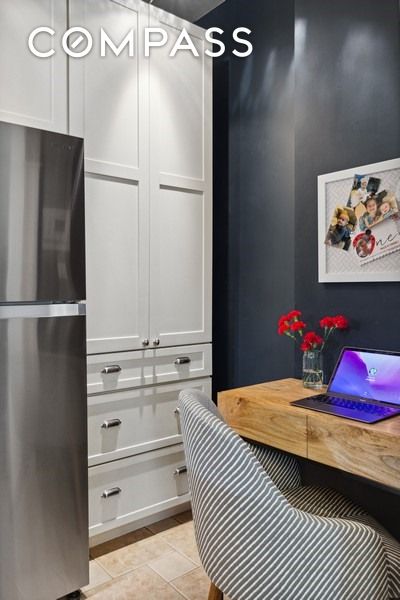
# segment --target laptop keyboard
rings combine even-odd
[[[384,416],[389,415],[393,413],[393,409],[390,407],[373,404],[351,400],[330,396],[319,396],[314,399],[321,403],[338,407],[342,407],[351,410],[355,410],[363,412],[368,414],[380,416]]]

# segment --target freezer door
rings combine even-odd
[[[24,307],[30,316],[21,317],[22,307],[0,309],[0,600],[54,600],[88,583],[87,442],[86,401],[85,317],[78,314],[83,309],[78,306],[63,307],[49,307],[45,316],[46,307]]]
[[[86,298],[85,287],[84,200],[83,162],[83,141],[78,138],[6,123],[0,123],[0,302],[34,302],[82,300]]]

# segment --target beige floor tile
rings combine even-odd
[[[202,568],[198,568],[172,581],[171,585],[183,594],[189,600],[207,600],[210,584],[210,580]]]
[[[160,575],[168,582],[189,572],[197,568],[197,565],[181,554],[177,552],[172,552],[160,558],[149,562],[148,565],[150,567]]]
[[[92,559],[97,558],[106,554],[127,546],[152,536],[152,532],[146,528],[142,528],[104,543],[96,546],[90,549],[90,556]]]
[[[194,534],[193,522],[188,522],[180,525],[173,529],[167,531],[160,534],[160,537],[174,548],[183,554],[198,565],[200,565],[200,558],[198,552]]]
[[[175,589],[166,582],[157,574],[153,570],[146,566],[142,566],[128,574],[112,581],[88,593],[86,597],[92,600],[183,600],[184,597]]]
[[[117,577],[143,564],[163,556],[171,552],[171,548],[160,536],[154,536],[121,549],[114,551],[95,560],[113,577]]]
[[[82,592],[86,592],[93,588],[105,583],[112,579],[104,569],[95,561],[91,560],[89,564],[89,584],[83,588],[82,587]]]
[[[175,527],[179,525],[179,522],[174,518],[168,518],[163,520],[147,526],[147,527],[153,534],[157,534]]]
[[[185,523],[193,520],[192,510],[189,510],[174,516],[176,517],[173,517],[180,523]]]

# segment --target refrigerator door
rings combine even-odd
[[[34,306],[0,307],[0,572],[0,600],[54,600],[87,584],[88,580],[87,424],[86,415],[86,378],[84,305],[53,306]]]
[[[83,163],[83,141],[78,138],[6,123],[0,123],[0,303],[19,302],[73,301],[85,299],[84,196]]]

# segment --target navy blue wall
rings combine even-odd
[[[296,0],[296,126],[295,130],[296,164],[295,208],[296,212],[295,295],[297,306],[305,308],[306,318],[316,315],[342,312],[351,318],[352,328],[347,336],[336,336],[336,343],[327,357],[329,371],[343,341],[365,347],[400,349],[400,283],[374,283],[318,284],[317,211],[317,196],[316,183],[317,175],[400,157],[400,65],[399,42],[399,6],[397,0],[336,0],[330,3],[317,0]]]
[[[379,348],[400,348],[399,283],[364,284],[318,284],[317,207],[317,175],[397,157],[400,153],[400,88],[399,9],[397,0],[336,0],[330,3],[319,0],[252,0],[251,5],[245,0],[227,0],[200,23],[206,27],[217,25],[229,32],[237,26],[248,26],[252,31],[254,54],[246,59],[225,58],[215,63],[215,194],[214,369],[216,390],[287,376],[300,375],[301,355],[291,347],[290,340],[276,336],[276,320],[280,313],[294,306],[303,309],[307,320],[315,321],[324,314],[343,313],[351,319],[351,331],[337,336],[325,358],[328,376],[343,343]]]
[[[293,0],[252,1],[251,6],[244,0],[229,0],[200,23],[205,27],[220,25],[227,33],[226,41],[230,39],[230,31],[239,25],[252,29],[253,54],[246,59],[226,58],[215,62],[214,91],[214,265],[214,386],[215,390],[283,377],[294,372],[294,350],[289,343],[277,348],[276,320],[281,311],[294,305],[294,74],[293,65],[294,43],[293,31],[294,9]]]

